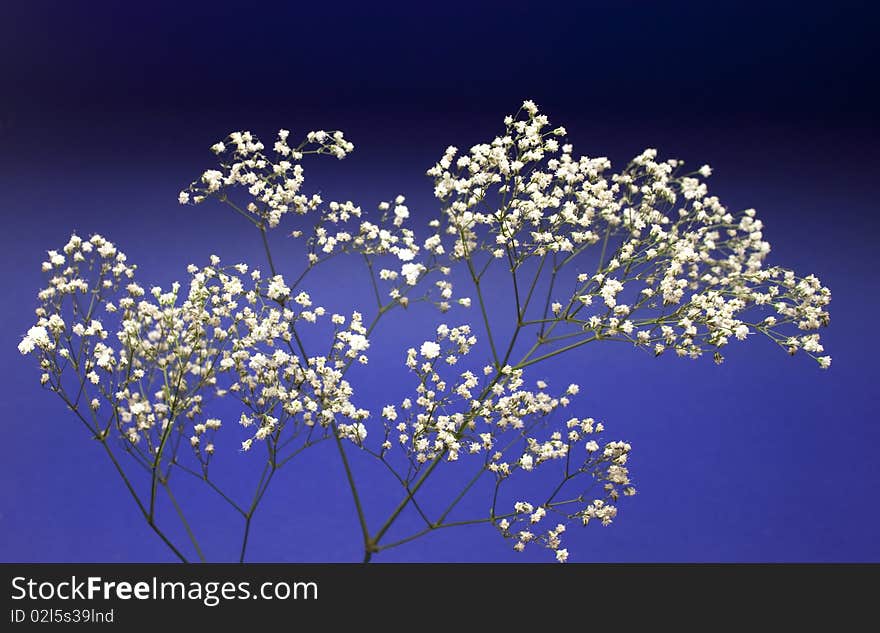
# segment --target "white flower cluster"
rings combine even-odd
[[[290,212],[301,214],[317,209],[323,201],[319,195],[307,196],[300,191],[305,178],[300,162],[307,154],[326,154],[342,159],[354,150],[353,144],[346,140],[342,131],[312,131],[294,148],[288,144],[289,131],[281,129],[273,146],[274,158],[265,153],[265,145],[249,131],[235,132],[229,135],[226,140],[212,146],[211,150],[221,158],[220,169],[206,170],[198,181],[193,182],[188,189],[181,192],[178,199],[181,204],[201,203],[209,196],[225,197],[228,189],[238,186],[246,188],[253,200],[245,210],[271,227],[277,226],[284,215]],[[345,203],[345,208],[354,208],[350,203]]]
[[[636,492],[630,481],[626,464],[631,448],[628,443],[616,441],[607,443],[601,451],[596,440],[590,439],[584,443],[586,457],[581,457],[582,464],[575,469],[568,458],[565,476],[559,487],[538,506],[524,500],[513,503],[513,512],[494,522],[504,537],[515,540],[514,550],[523,551],[528,544],[540,544],[554,551],[558,562],[566,562],[570,553],[562,547],[562,534],[566,531],[567,523],[589,524],[593,520],[599,520],[604,527],[610,525],[617,514],[616,501],[622,496],[632,496]],[[580,421],[573,419],[566,424],[569,429],[569,448],[581,438],[581,432],[589,437],[602,431],[601,423],[594,425],[593,419]],[[604,498],[590,498],[590,491],[597,482],[602,484]],[[562,521],[551,528],[542,530],[539,524],[545,524],[548,516],[553,520]],[[558,499],[565,488],[571,491],[562,499]]]
[[[621,495],[630,496],[636,493],[625,464],[631,448],[627,442],[611,441],[601,448],[597,440],[605,425],[592,418],[570,417],[561,428],[552,429],[551,416],[561,408],[569,406],[571,397],[579,393],[579,386],[571,383],[559,397],[548,394],[546,381],[538,380],[534,390],[524,388],[523,369],[484,367],[479,376],[465,370],[450,384],[442,375],[443,368],[458,364],[477,342],[467,325],[451,328],[441,324],[434,339],[408,350],[406,363],[419,379],[416,400],[404,399],[399,406],[388,404],[382,410],[387,439],[395,434],[409,464],[407,481],[420,473],[423,465],[441,457],[448,461],[457,461],[462,454],[475,456],[496,480],[492,519],[504,537],[516,539],[515,550],[522,551],[528,542],[542,543],[565,559],[568,551],[560,549],[560,536],[565,529],[563,523],[545,533],[534,532],[534,526],[550,512],[563,522],[577,521],[585,525],[594,517],[607,526],[617,513],[615,503]],[[496,512],[499,488],[518,473],[530,473],[551,462],[564,469],[561,482],[540,506],[517,502],[513,514],[505,515]],[[588,498],[588,491],[597,484],[603,487],[604,499]],[[386,440],[381,456],[387,462],[393,443]],[[516,527],[523,523],[527,524],[523,530]]]
[[[62,392],[68,372],[81,384],[79,400],[90,397],[93,414],[105,403],[112,413],[97,428],[115,427],[138,457],[148,464],[164,444],[170,429],[185,435],[204,467],[215,449],[214,436],[222,421],[206,416],[203,407],[206,395],[233,395],[244,405],[239,421],[243,427],[254,427],[241,447],[248,450],[255,440],[278,439],[288,426],[294,434],[302,427],[328,428],[338,419],[364,420],[369,413],[351,404],[352,388],[342,377],[343,359],[301,355],[293,346],[294,330],[299,322],[313,323],[326,313],[303,292],[294,299],[298,312],[283,303],[291,294],[280,274],[263,282],[260,272],[241,264],[223,268],[216,256],[206,268],[188,267],[191,278],[185,295],[179,282],[166,291],[157,286],[147,290],[134,281],[134,267],[126,265],[126,257],[98,235],[86,241],[74,235],[64,249],[66,259],[56,256],[50,259],[48,287],[40,293],[43,305],[37,310],[38,320],[18,348],[24,354],[37,352],[45,372],[43,382]],[[93,296],[85,311],[80,297]],[[117,322],[115,333],[103,324]],[[169,453],[165,459],[175,460],[178,455]],[[95,270],[97,280],[87,279]],[[360,327],[353,318],[352,330]]]
[[[443,278],[435,282],[438,295],[436,305],[444,312],[450,309],[453,292],[453,283],[447,279],[452,269],[441,259],[445,252],[437,221],[431,223],[433,234],[422,242],[418,239],[414,230],[404,225],[411,216],[403,195],[398,195],[393,202],[380,202],[379,217],[374,221],[362,217],[360,207],[352,214],[337,214],[335,203],[330,203],[330,213],[323,213],[307,243],[309,264],[313,265],[339,254],[354,254],[366,257],[375,284],[383,283],[389,285],[385,295],[395,302],[407,307],[410,291],[431,273],[438,272]],[[467,298],[458,300],[459,305],[468,306]],[[293,237],[303,237],[302,231],[294,231]]]
[[[826,369],[831,364],[815,331],[829,322],[827,308],[832,294],[815,276],[800,277],[782,267],[763,267],[771,246],[764,240],[763,225],[751,208],[735,215],[710,194],[702,179],[712,173],[705,165],[696,172],[684,174],[679,160],[658,161],[654,148],[641,153],[620,174],[606,175],[611,166],[606,158],[574,157],[572,144],[559,144],[565,128],[550,129],[549,120],[528,100],[517,115],[505,118],[505,132],[488,143],[476,145],[457,159],[458,149],[452,146],[428,173],[435,179],[435,196],[443,202],[449,233],[456,236],[453,256],[467,259],[480,249],[494,258],[507,258],[514,274],[530,260],[552,260],[555,275],[593,245],[602,244],[597,273],[575,273],[574,293],[552,303],[552,317],[561,325],[575,324],[599,338],[619,338],[661,353],[669,349],[680,355],[696,358],[707,350],[717,353],[733,339],[743,340],[753,333],[764,334],[792,353],[802,349]]]
[[[62,249],[49,251],[41,267],[47,276],[34,323],[19,342],[19,352],[39,359],[42,384],[59,396],[107,450],[150,526],[185,560],[156,522],[156,490],[168,489],[170,473],[179,468],[205,482],[244,518],[243,561],[251,519],[275,471],[300,452],[327,438],[336,444],[363,530],[365,558],[433,530],[470,523],[490,523],[521,552],[530,543],[549,548],[559,563],[570,559],[562,539],[572,524],[613,523],[620,498],[635,494],[628,469],[629,443],[599,440],[605,426],[592,418],[561,415],[581,389],[576,383],[552,392],[545,381],[526,382],[527,367],[597,340],[623,341],[657,355],[667,352],[695,359],[708,351],[721,363],[723,347],[761,333],[792,354],[803,351],[825,369],[831,365],[817,330],[829,323],[830,292],[816,277],[765,264],[770,248],[754,209],[733,213],[708,191],[709,165],[687,173],[680,160],[658,160],[656,150],[647,149],[616,174],[606,158],[576,157],[562,127],[553,127],[532,101],[525,101],[500,135],[463,153],[451,146],[429,171],[442,212],[421,233],[402,194],[381,204],[373,219],[352,202],[336,202],[303,193],[302,159],[309,153],[344,157],[354,149],[341,132],[312,131],[295,147],[281,129],[270,151],[250,132],[237,132],[212,147],[220,162],[178,195],[181,205],[216,198],[249,220],[261,233],[270,271],[267,276],[243,263],[224,267],[215,255],[206,267],[189,266],[189,281],[164,287],[139,285],[125,255],[102,236],[72,237]],[[442,312],[471,305],[471,298],[452,294],[455,268],[470,276],[482,324],[441,325],[405,352],[405,365],[418,379],[413,395],[381,407],[381,424],[355,404],[350,368],[370,364],[378,321],[391,310],[431,300]],[[366,265],[375,306],[367,310],[319,305],[301,284],[311,268],[342,254]],[[209,466],[225,434],[239,433],[235,448],[266,447],[268,458],[249,509],[237,504],[209,478]],[[382,527],[370,534],[345,447],[377,457],[401,487],[402,500]],[[266,231],[290,215],[306,226],[288,232],[303,245],[307,265],[301,275],[281,275],[275,268]],[[421,503],[420,490],[437,470],[469,467],[477,471],[437,519]],[[491,483],[488,517],[448,522],[447,517],[480,481]],[[150,496],[143,502],[113,456],[110,437],[150,476]],[[388,544],[386,534],[409,506],[426,522],[424,531]],[[510,304],[483,295],[492,274],[498,270],[512,279]],[[524,477],[556,470],[559,482],[543,495]],[[239,402],[231,424],[212,409],[211,399],[223,397]],[[502,310],[508,322],[495,323]]]
[[[339,254],[360,254],[368,260],[375,285],[380,281],[391,284],[385,295],[404,306],[409,304],[408,292],[433,271],[446,277],[450,274],[450,268],[439,260],[445,254],[439,221],[430,222],[433,234],[420,241],[413,230],[405,225],[411,216],[404,195],[398,195],[393,202],[379,203],[379,217],[374,221],[363,217],[362,209],[351,201],[326,203],[319,194],[307,195],[301,192],[305,174],[299,161],[307,154],[330,154],[342,159],[355,148],[340,132],[310,132],[299,146],[292,148],[286,143],[290,132],[281,129],[274,147],[274,159],[267,155],[264,145],[251,132],[235,132],[213,146],[211,150],[221,158],[220,169],[209,169],[178,196],[180,204],[199,203],[213,195],[264,230],[276,226],[287,213],[310,216],[306,230],[299,228],[288,233],[291,237],[304,239],[309,269]],[[439,296],[435,303],[445,313],[452,305],[452,283],[446,278],[435,282]],[[236,189],[247,191],[247,201],[238,205],[231,197]],[[373,261],[383,256],[388,265],[374,268]],[[471,300],[465,297],[458,299],[458,305],[468,306]],[[284,293],[284,287],[272,290],[279,297]],[[223,160],[232,157],[233,162]]]

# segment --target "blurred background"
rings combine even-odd
[[[0,275],[3,290],[0,411],[4,448],[0,466],[0,561],[165,561],[173,558],[145,524],[101,450],[55,397],[41,390],[33,360],[20,358],[15,346],[32,322],[45,250],[62,247],[71,232],[104,234],[126,252],[147,285],[184,278],[187,263],[205,263],[209,254],[263,265],[259,237],[239,216],[216,204],[181,208],[176,193],[214,163],[208,147],[233,130],[249,129],[268,140],[282,126],[294,137],[311,129],[343,129],[358,148],[346,161],[307,161],[305,190],[320,191],[326,199],[351,199],[368,209],[401,193],[418,222],[438,212],[425,172],[451,143],[464,149],[500,133],[502,117],[534,99],[554,124],[566,126],[577,153],[608,156],[617,168],[648,146],[693,165],[712,164],[710,188],[730,209],[757,208],[773,248],[769,262],[816,274],[833,290],[832,324],[822,335],[835,364],[825,373],[805,356],[790,358],[768,340],[730,346],[725,364],[650,356],[620,345],[592,345],[541,372],[552,385],[582,384],[572,413],[604,420],[608,437],[633,444],[631,467],[639,494],[623,503],[614,526],[570,530],[566,537],[572,561],[880,561],[880,531],[876,363],[878,343],[867,320],[877,313],[878,228],[877,17],[871,3],[601,2],[535,3],[439,3],[415,10],[411,3],[6,2],[0,10]],[[360,533],[336,452],[329,446],[314,449],[280,472],[255,520],[249,552],[253,561],[348,561],[361,559]],[[411,381],[402,370],[403,354],[439,317],[426,308],[421,316],[393,321],[374,339],[370,367],[351,374],[361,405],[374,409],[404,395]],[[381,561],[546,561],[553,557],[538,548],[519,555],[489,526],[445,530],[377,557]],[[236,557],[240,521],[195,488],[184,492],[207,556],[224,561]],[[343,309],[342,299],[369,302],[368,277],[358,264],[317,273],[308,287],[330,308]],[[387,475],[355,457],[370,525],[375,529],[401,496]],[[232,488],[252,486],[254,468],[230,440],[217,461]],[[272,241],[283,263],[298,260],[295,245],[278,231]],[[486,490],[465,503],[462,512],[486,510]],[[449,495],[440,486],[427,489],[428,503]],[[476,311],[442,319],[477,322]],[[400,523],[400,536],[417,523],[409,516]]]

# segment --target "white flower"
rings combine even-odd
[[[415,285],[417,282],[419,277],[426,268],[421,264],[415,263],[406,263],[401,268],[401,273],[404,277],[408,285]]]
[[[27,355],[35,349],[35,344],[33,339],[27,336],[25,336],[18,345],[19,352],[23,355]]]
[[[540,522],[546,515],[546,509],[540,505],[530,516],[530,522],[533,524]]]
[[[569,553],[567,549],[558,549],[556,552],[556,557],[557,561],[561,563],[565,563],[568,559]]]
[[[269,298],[280,301],[290,296],[290,288],[285,285],[282,275],[276,275],[270,280],[267,291]]]
[[[439,344],[435,342],[431,341],[425,341],[421,346],[420,350],[420,354],[424,357],[428,359],[433,359],[437,358],[440,354],[441,349]]]
[[[206,190],[209,194],[217,191],[221,188],[223,180],[223,176],[222,172],[215,170],[206,170],[202,176],[202,182],[204,182],[206,186]]]
[[[52,350],[55,346],[53,341],[49,336],[47,329],[43,326],[32,326],[18,346],[18,349],[21,354],[25,355],[37,348],[44,350]]]
[[[369,348],[370,344],[368,339],[364,335],[358,334],[351,334],[348,338],[348,342],[349,346],[352,351],[357,352],[363,351]]]
[[[534,509],[531,503],[525,502],[517,502],[514,504],[514,508],[517,513],[531,513]]]

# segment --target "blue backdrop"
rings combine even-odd
[[[212,162],[207,148],[231,130],[248,129],[268,137],[278,129],[342,128],[358,147],[349,160],[306,163],[307,185],[334,199],[353,199],[368,208],[401,192],[421,220],[437,209],[425,171],[450,143],[463,148],[493,137],[502,117],[530,97],[558,124],[566,126],[577,153],[609,156],[617,167],[646,147],[716,169],[709,186],[731,209],[757,207],[774,249],[769,261],[816,274],[833,290],[832,325],[822,334],[835,365],[824,373],[805,357],[790,358],[768,340],[730,347],[726,364],[653,357],[620,346],[594,345],[543,372],[553,384],[581,383],[578,408],[606,422],[609,436],[633,444],[632,469],[639,491],[610,528],[591,527],[567,535],[573,561],[880,561],[878,493],[876,360],[879,346],[867,319],[877,313],[877,220],[876,17],[856,4],[741,6],[736,3],[593,2],[440,5],[420,12],[376,4],[310,6],[251,3],[30,3],[4,7],[0,21],[0,243],[3,298],[0,493],[0,559],[8,561],[165,561],[172,557],[145,524],[101,451],[57,399],[40,389],[33,361],[20,358],[15,346],[31,323],[45,250],[62,246],[70,232],[105,234],[139,264],[142,278],[166,284],[211,254],[263,263],[258,235],[217,204],[181,208],[176,193]],[[255,520],[250,559],[268,561],[349,561],[362,556],[359,529],[337,457],[329,444],[280,472]],[[481,526],[443,531],[381,555],[377,560],[474,561],[549,560],[542,550],[515,555],[493,529]],[[398,319],[374,341],[370,370],[352,376],[371,409],[401,394],[396,375],[376,368],[400,365],[402,349],[419,341],[416,324]],[[184,493],[209,557],[233,559],[240,524],[230,512],[194,489]],[[356,458],[370,525],[378,526],[400,495],[384,474]],[[369,298],[362,270],[337,268],[313,277],[311,286]],[[233,453],[219,458],[234,488],[237,461],[249,458]],[[276,233],[275,248],[290,260],[289,244]]]

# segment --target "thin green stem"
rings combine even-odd
[[[254,497],[248,510],[245,514],[245,524],[240,552],[239,563],[243,563],[245,559],[249,538],[252,521],[256,510],[264,495],[277,469],[277,465],[274,460],[274,456],[270,447],[270,458],[264,469],[259,482],[255,491]]]
[[[170,464],[189,474],[200,481],[205,483],[238,512],[243,515],[247,514],[240,506],[225,493],[213,482],[206,476],[184,466],[175,460]]]
[[[245,559],[249,536],[251,524],[251,518],[252,517],[248,516],[245,521],[245,525],[241,547],[240,552],[239,563],[243,563]]]
[[[390,528],[409,503],[412,498],[419,490],[426,480],[441,462],[442,455],[434,459],[426,470],[417,481],[405,498],[399,502],[387,520],[372,539],[372,544],[377,545],[380,540]]]
[[[438,524],[442,524],[444,520],[464,497],[483,475],[486,471],[486,467],[482,466],[474,476],[459,493],[440,516],[435,523]]]
[[[403,545],[419,538],[435,530],[470,525],[476,525],[493,522],[493,521],[505,517],[496,517],[494,518],[486,518],[460,521],[443,524],[436,524],[421,530],[409,536],[382,546],[377,548],[377,551],[382,551]],[[506,517],[513,516],[513,514],[505,515]]]
[[[189,562],[186,558],[162,531],[148,512],[144,504],[140,499],[131,482],[107,443],[107,433],[98,434],[85,419],[77,408],[73,407],[71,402],[62,388],[58,386],[56,392],[59,396],[99,441],[135,503],[150,527],[160,538],[181,562]]]
[[[172,492],[170,487],[167,483],[163,483],[163,486],[184,527],[187,534],[195,549],[200,561],[205,563],[205,558],[193,531],[189,523],[186,519],[181,508]]]
[[[342,441],[334,424],[334,436],[339,454],[343,464],[348,484],[351,491],[361,529],[366,554],[368,554],[373,550],[374,544],[370,537],[366,519],[351,469],[345,451]]]
[[[377,303],[377,307],[381,310],[383,306],[372,262],[368,255],[364,254],[363,256],[369,271],[372,289]]]
[[[102,439],[101,442],[107,454],[123,481],[130,494],[135,501],[139,509],[150,527],[160,538],[182,563],[190,562],[186,558],[162,531],[155,522],[154,518],[148,513],[118,461],[106,443],[106,439]]]
[[[256,226],[260,227],[260,224],[252,215],[247,213],[243,210],[237,205],[232,202],[225,194],[218,196],[218,198],[220,201],[226,204],[231,208],[237,213]]]
[[[258,224],[258,226],[261,236],[265,252],[271,272],[273,277],[277,274],[275,266],[269,245],[268,240],[266,228],[264,224]]]
[[[581,346],[598,339],[600,337],[592,336],[585,339],[558,349],[538,357],[530,359],[528,353],[515,367],[515,369],[521,369],[531,365],[553,357]]]
[[[482,316],[491,350],[492,356],[496,367],[500,367],[500,359],[495,344],[484,299],[481,288],[481,283],[479,278],[476,274],[473,264],[469,256],[466,261],[473,282],[475,287]]]

